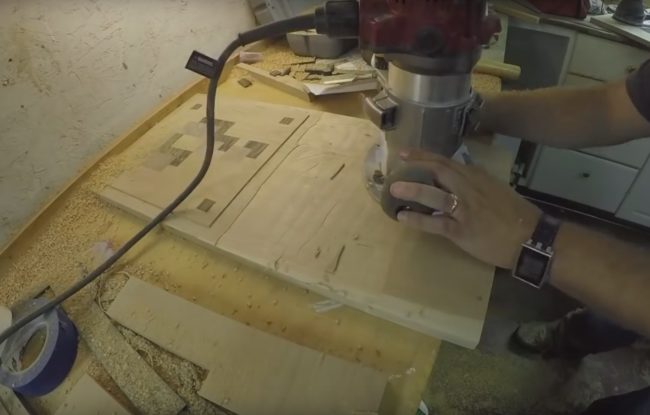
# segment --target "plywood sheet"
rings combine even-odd
[[[352,118],[324,114],[318,124],[301,137],[300,142],[259,190],[256,196],[217,243],[217,247],[335,299],[396,322],[414,327],[433,335],[469,347],[474,347],[479,340],[491,286],[493,269],[471,258],[443,239],[408,229],[389,219],[369,194],[362,179],[363,163],[367,149],[375,143],[377,130],[368,122]]]
[[[109,315],[121,324],[138,333],[171,352],[209,370],[208,378],[204,381],[199,393],[203,397],[242,415],[255,414],[291,414],[295,413],[332,414],[374,413],[378,410],[387,380],[386,376],[374,370],[306,348],[247,326],[210,311],[135,278],[131,278],[115,299],[108,311]]]
[[[78,381],[69,393],[61,407],[57,410],[56,415],[127,415],[130,413],[123,407],[91,377],[86,374]]]
[[[250,134],[262,142],[271,123],[263,114],[293,114],[290,118],[305,120],[260,167],[250,168],[231,159],[228,172],[236,185],[197,189],[194,201],[207,199],[219,201],[221,211],[212,223],[183,219],[184,211],[167,220],[167,226],[184,236],[341,302],[418,331],[468,347],[475,347],[479,340],[490,294],[494,269],[473,259],[444,239],[407,229],[387,218],[365,188],[362,164],[368,149],[378,141],[379,131],[366,120],[294,108],[234,100],[220,100],[222,107],[237,105],[241,114],[246,114]],[[158,211],[150,196],[135,198],[120,190],[119,184],[108,189],[102,195],[108,200],[144,217],[150,217]],[[495,175],[506,179],[511,165],[507,151],[479,144],[473,158]],[[179,108],[181,116],[187,117],[187,108],[202,102],[205,96],[199,95]],[[150,133],[154,136],[162,134],[154,128]],[[188,173],[184,177],[185,183],[193,176]],[[225,174],[223,170],[215,170],[214,175]],[[216,160],[216,169],[225,167]]]

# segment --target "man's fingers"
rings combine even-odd
[[[467,180],[464,175],[458,172],[451,164],[455,162],[447,160],[444,162],[437,161],[430,160],[432,161],[413,161],[408,163],[408,165],[418,168],[426,169],[432,171],[435,177],[436,182],[431,184],[449,192],[461,196],[464,190],[468,188],[471,184]]]
[[[460,229],[460,224],[452,218],[445,216],[436,216],[426,215],[414,212],[404,211],[400,211],[397,217],[398,221],[410,227],[433,234],[440,235],[452,240],[456,238]]]
[[[391,185],[390,190],[391,194],[395,197],[403,200],[416,202],[442,212],[449,212],[454,203],[454,197],[448,192],[436,187],[417,183],[407,182],[396,182]]]
[[[446,157],[433,153],[417,149],[405,149],[400,151],[400,156],[403,160],[408,161],[438,161],[443,162],[448,160]]]

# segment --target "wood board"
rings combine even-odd
[[[55,415],[127,415],[130,413],[120,404],[91,377],[85,373],[79,380],[67,396],[65,401],[57,411]]]
[[[194,198],[217,200],[226,197],[226,207],[209,228],[195,222],[179,220],[183,212],[167,221],[166,226],[184,236],[244,261],[328,297],[415,330],[470,348],[478,344],[487,307],[493,275],[493,268],[474,260],[443,239],[406,229],[384,216],[378,204],[371,199],[362,180],[362,162],[368,148],[378,140],[379,131],[366,120],[304,110],[307,118],[237,195],[232,200],[229,193],[204,194],[199,188]],[[109,201],[144,217],[151,217],[159,211],[159,207],[110,186],[102,195]],[[261,137],[268,125],[256,122],[260,106],[285,111],[299,111],[294,108],[233,100],[220,100],[222,107],[249,105],[250,111],[242,111]],[[166,127],[187,123],[187,109],[203,101],[204,95],[196,95],[167,119]],[[489,162],[484,166],[498,176],[507,178],[510,164]],[[143,140],[153,141],[162,133],[155,128]],[[496,150],[488,147],[485,159],[493,159]],[[147,182],[151,188],[164,183],[153,178]]]
[[[108,314],[118,322],[169,351],[210,371],[198,394],[241,415],[306,413],[311,414],[349,414],[378,412],[388,377],[372,369],[318,352],[252,328],[222,316],[135,278],[130,278],[108,310]]]

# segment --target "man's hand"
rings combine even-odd
[[[391,194],[400,199],[417,202],[445,213],[440,215],[428,215],[404,211],[399,213],[398,220],[407,225],[427,232],[444,236],[473,256],[485,262],[504,268],[513,268],[522,246],[520,245],[530,238],[541,214],[540,210],[517,194],[512,188],[490,176],[484,169],[476,166],[466,166],[441,156],[417,151],[410,151],[401,155],[405,161],[431,170],[437,179],[436,187],[416,183],[396,182],[390,188]]]

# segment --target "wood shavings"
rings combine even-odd
[[[140,353],[148,354],[153,357],[153,367],[158,373],[169,385],[173,387],[182,399],[189,405],[182,413],[195,414],[210,414],[221,415],[226,413],[215,405],[198,396],[196,392],[207,375],[207,372],[199,367],[164,350],[142,337],[123,327],[118,328],[130,345]]]
[[[311,305],[311,307],[315,312],[320,313],[325,313],[332,310],[342,307],[342,304],[334,300],[324,300],[319,302],[318,302]]]

